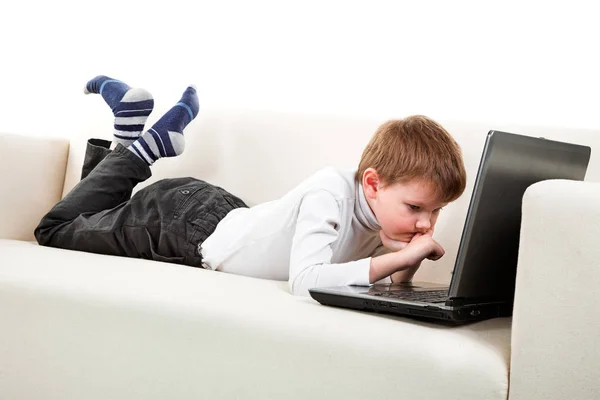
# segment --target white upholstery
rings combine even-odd
[[[85,146],[85,134],[72,140],[67,159],[65,141],[0,136],[0,161],[9,157],[14,162],[0,170],[0,183],[12,192],[2,192],[0,214],[0,239],[0,244],[0,399],[150,399],[157,398],[332,399],[508,399],[514,400],[579,399],[599,397],[593,374],[600,366],[593,342],[599,325],[592,320],[598,292],[579,293],[578,288],[595,288],[599,280],[594,264],[600,214],[590,209],[598,202],[598,186],[592,183],[548,182],[532,187],[526,196],[514,319],[502,318],[456,328],[398,318],[322,306],[310,299],[290,296],[286,282],[262,280],[150,261],[120,258],[40,247],[21,240],[31,240],[30,233],[61,192],[65,194],[78,182]],[[254,204],[280,196],[309,174],[326,165],[352,167],[380,121],[205,108],[186,131],[187,143],[183,156],[158,162],[153,168],[154,176],[140,188],[163,177],[191,175],[218,184]],[[439,262],[425,262],[415,279],[449,282],[486,132],[495,129],[584,144],[593,148],[586,181],[600,181],[599,132],[595,131],[440,121],[457,139],[463,150],[469,183],[463,197],[443,210],[436,231],[436,239],[448,250]],[[37,182],[35,201],[19,186]],[[41,156],[32,160],[28,148],[39,146]],[[47,153],[49,143],[59,149],[53,155]],[[66,159],[68,163],[63,187],[61,175]],[[568,259],[580,268],[565,268]],[[564,304],[554,309],[557,295]]]
[[[600,399],[600,380],[597,375],[600,365],[600,350],[598,343],[600,332],[600,320],[597,308],[600,298],[600,183],[585,183],[557,180],[538,183],[530,187],[524,196],[522,225],[515,302],[512,343],[511,400],[543,399],[548,400],[568,399],[573,400]]]
[[[0,133],[0,172],[1,176],[0,185],[1,189],[0,196],[0,238],[9,238],[21,240],[34,240],[33,229],[39,222],[41,218],[61,197],[65,175],[69,145],[68,140],[59,138],[32,138]]]
[[[402,394],[419,394],[419,398],[434,399],[449,393],[461,399],[506,399],[510,319],[496,319],[457,329],[320,306],[309,298],[290,296],[284,282],[261,280],[167,264],[46,248],[23,242],[1,240],[0,248],[4,265],[1,271],[0,316],[4,329],[0,329],[1,373],[0,397],[10,399],[165,399],[232,398],[255,399],[363,399],[367,398],[396,399]],[[23,263],[23,254],[27,254],[27,263]]]

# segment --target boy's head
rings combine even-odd
[[[404,119],[388,121],[379,127],[363,152],[356,176],[357,180],[362,183],[365,195],[383,230],[390,238],[398,240],[409,240],[417,231],[422,233],[434,227],[440,208],[457,199],[464,191],[466,184],[466,174],[460,148],[448,132],[434,121],[424,116],[412,116]]]

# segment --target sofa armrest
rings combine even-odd
[[[33,231],[42,217],[61,198],[69,148],[69,143],[67,139],[39,137],[30,137],[0,133],[0,239],[34,240]]]
[[[600,382],[598,378],[600,325],[598,307],[600,296],[600,183],[559,180],[550,180],[531,185],[524,196],[512,334],[510,400],[526,400],[583,399],[600,398]]]

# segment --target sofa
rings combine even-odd
[[[291,296],[287,282],[264,280],[147,260],[123,258],[37,246],[32,232],[42,216],[78,182],[87,138],[94,129],[70,138],[0,134],[0,399],[369,399],[551,400],[600,398],[600,318],[596,307],[600,298],[600,170],[600,130],[440,120],[461,145],[468,174],[467,189],[461,198],[443,209],[434,236],[447,249],[440,261],[424,261],[414,280],[449,283],[486,133],[493,129],[588,145],[593,151],[585,182],[550,180],[529,186],[524,197],[513,317],[492,319],[456,327],[394,316],[323,306],[309,297]],[[136,190],[164,177],[193,176],[223,186],[252,205],[279,197],[311,173],[325,166],[355,167],[365,144],[383,119],[373,117],[293,114],[264,111],[204,107],[186,131],[186,150],[182,156],[156,162],[151,179],[139,185]],[[106,119],[105,137],[110,140],[111,125]]]

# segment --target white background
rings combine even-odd
[[[3,5],[0,20],[0,131],[35,135],[88,136],[94,132],[110,134],[111,113],[97,96],[83,96],[82,89],[87,80],[101,73],[150,90],[156,98],[156,109],[164,111],[177,101],[186,84],[195,83],[200,90],[201,106],[222,105],[258,109],[356,115],[386,119],[418,113],[437,119],[519,123],[530,125],[600,128],[600,114],[597,100],[600,87],[599,49],[600,23],[593,2],[388,1],[161,1],[128,1],[73,2],[59,1],[16,1]]]

